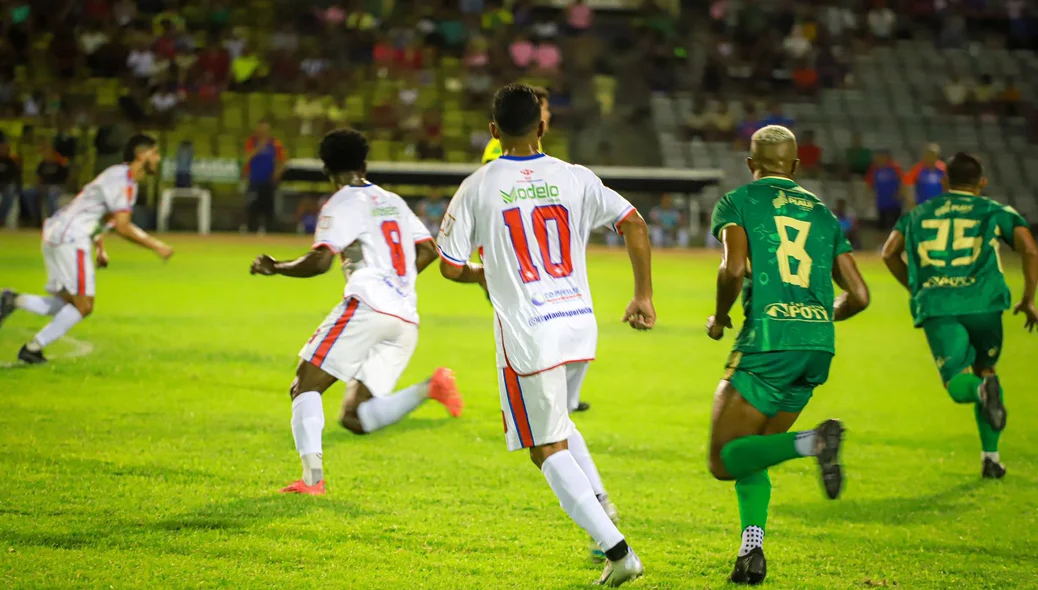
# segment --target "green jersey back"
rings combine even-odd
[[[766,177],[728,193],[716,204],[712,221],[712,232],[720,240],[723,228],[736,224],[745,230],[749,244],[749,270],[744,282],[742,296],[746,320],[737,338],[735,349],[744,352],[758,352],[792,350],[816,350],[834,352],[834,330],[832,319],[834,300],[832,273],[836,257],[852,250],[835,216],[818,198],[789,179]]]
[[[904,235],[908,263],[912,313],[916,327],[930,317],[1001,311],[1010,307],[1011,293],[1004,279],[999,249],[1001,241],[1012,245],[1014,228],[1027,225],[1023,217],[1012,208],[986,198],[958,192],[950,192],[922,204],[900,219],[895,229]]]

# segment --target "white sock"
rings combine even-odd
[[[810,431],[806,431],[798,432],[795,439],[795,448],[798,454],[802,457],[814,456],[817,455],[816,445],[817,441],[817,433],[812,430]]]
[[[291,426],[296,448],[300,455],[303,465],[303,474],[302,478],[307,485],[313,485],[323,479],[323,469],[321,461],[322,449],[322,433],[325,421],[321,396],[317,391],[309,391],[301,394],[293,400]]]
[[[17,308],[40,315],[53,316],[65,306],[66,302],[62,298],[51,296],[42,296],[21,294],[16,297],[14,303]]]
[[[610,519],[596,497],[589,481],[569,450],[564,450],[555,453],[546,459],[542,466],[542,471],[549,485],[559,500],[563,510],[595,540],[603,551],[607,551],[623,541],[624,537]]]
[[[30,350],[39,351],[60,338],[64,335],[73,327],[83,319],[83,317],[77,308],[71,304],[65,304],[55,315],[53,320],[36,334],[31,342],[27,345]]]
[[[763,546],[764,534],[764,530],[757,526],[749,526],[742,532],[742,542],[738,554],[740,557],[744,556],[754,549]]]
[[[601,478],[584,439],[582,434],[575,428],[568,440],[569,451],[589,481],[596,496],[601,500],[606,498],[606,492]]]
[[[990,459],[997,463],[1000,462],[1000,457],[998,451],[994,452],[982,452],[982,461],[985,459]]]
[[[414,410],[428,398],[429,382],[425,381],[400,390],[388,397],[375,397],[360,404],[357,410],[358,417],[364,432],[369,433],[395,423]]]

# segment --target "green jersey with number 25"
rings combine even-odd
[[[714,208],[711,232],[720,240],[723,228],[734,225],[742,227],[747,234],[749,247],[749,265],[742,292],[745,322],[737,338],[735,349],[742,352],[761,352],[791,350],[816,350],[834,352],[834,329],[832,319],[835,294],[832,275],[835,258],[852,250],[834,214],[814,195],[787,178],[766,177],[726,194]]]
[[[911,295],[911,309],[916,326],[931,317],[1002,311],[1010,307],[1011,293],[1004,279],[1000,254],[1000,241],[1012,245],[1014,228],[1028,225],[1023,217],[1012,208],[986,198],[958,192],[950,192],[920,205],[900,219],[895,229],[904,235],[908,264]]]

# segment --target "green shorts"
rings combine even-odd
[[[941,376],[942,381],[946,384],[956,375],[971,369],[975,372],[993,367],[1001,354],[1003,339],[1002,311],[996,312],[934,317],[924,320],[921,326],[925,333],[933,357]]]
[[[801,412],[812,396],[814,388],[825,383],[828,376],[833,354],[825,351],[798,350],[794,351],[753,352],[742,353],[734,350],[730,357],[724,379],[730,381],[735,388],[749,403],[766,416],[772,417],[779,412]]]

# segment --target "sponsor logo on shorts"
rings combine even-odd
[[[509,193],[499,189],[499,192],[504,202],[510,204],[519,200],[554,200],[559,198],[560,192],[558,186],[546,184],[534,184],[528,187],[513,187]]]
[[[557,319],[587,315],[593,314],[593,310],[589,307],[556,312],[554,312],[530,318],[529,323],[531,327]]]
[[[541,306],[546,304],[557,303],[559,302],[582,297],[580,290],[576,287],[552,291],[542,294],[534,294],[531,298],[531,302],[536,306]]]
[[[786,321],[829,322],[830,320],[828,312],[823,306],[817,305],[808,305],[796,303],[775,303],[768,305],[765,309],[765,314],[775,320]]]
[[[975,276],[959,277],[934,276],[927,279],[923,284],[923,288],[959,288],[972,286],[976,284],[977,280]]]

